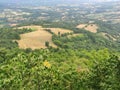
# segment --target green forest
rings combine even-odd
[[[0,3],[0,90],[120,90],[120,18],[120,9],[119,11],[120,6],[120,2],[98,3],[85,3],[78,5],[72,5],[68,3],[62,5],[61,6],[59,2],[58,5],[54,5],[49,2],[48,6],[44,6],[41,2],[39,6],[38,2],[35,7],[32,2],[29,6],[29,3],[17,4],[12,3],[12,4],[5,4]],[[20,48],[18,40],[21,40],[21,35],[32,33],[38,30],[31,28],[20,28],[26,26],[35,26],[40,27],[38,31],[39,32],[40,30],[50,36],[45,37],[51,40],[44,42],[45,48],[35,49],[29,48]],[[67,33],[56,32],[57,34],[51,30],[54,28],[58,28],[63,29],[71,31]],[[95,33],[88,30],[86,30],[87,26],[94,26],[98,27]],[[77,28],[78,25],[85,25],[85,27]],[[44,33],[37,33],[38,36],[43,34]],[[55,46],[55,47],[51,46],[51,42]],[[36,39],[34,34],[33,41]],[[42,38],[38,38],[39,42]],[[31,45],[34,42],[30,42]],[[53,2],[56,0],[52,0]],[[19,1],[21,0],[14,0]]]
[[[120,63],[119,54],[120,56],[119,49],[119,44],[115,44],[118,42],[113,42],[98,35],[99,34],[94,34],[84,30],[79,30],[75,28],[73,29],[74,33],[79,33],[79,36],[73,37],[68,38],[67,36],[71,34],[73,33],[60,34],[59,32],[58,36],[53,33],[52,34],[52,39],[54,43],[58,46],[57,48],[49,47],[49,41],[47,44],[48,49],[39,49],[33,50],[29,48],[27,49],[19,49],[18,44],[15,40],[19,40],[20,38],[20,34],[26,33],[28,32],[32,32],[32,29],[27,29],[25,28],[21,30],[13,28],[1,28],[0,31],[0,85],[0,89],[3,90],[119,90],[120,88]],[[49,29],[48,31],[51,33]]]

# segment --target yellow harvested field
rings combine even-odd
[[[81,24],[77,26],[77,28],[84,29],[93,33],[97,33],[98,26],[95,24]]]
[[[51,31],[57,35],[58,35],[58,32],[60,32],[60,34],[69,33],[73,33],[73,31],[67,29],[57,28],[46,28],[48,29],[52,30]]]
[[[94,33],[97,33],[98,26],[94,24],[91,24],[86,27],[84,28],[87,30]]]
[[[49,45],[56,48],[57,47],[52,41],[52,35],[46,31],[40,26],[25,26],[20,28],[33,28],[38,30],[29,33],[21,34],[20,36],[21,38],[22,39],[17,41],[19,45],[19,47],[23,49],[30,48],[34,50],[35,49],[46,48],[45,43],[47,40],[49,43]]]
[[[41,26],[32,25],[30,26],[26,26],[18,27],[19,29],[26,28],[30,28],[35,30],[35,31],[23,34],[20,35],[21,39],[19,40],[17,40],[19,47],[20,48],[24,49],[29,48],[34,49],[32,50],[36,49],[47,48],[45,45],[46,40],[48,43],[49,41],[49,45],[55,48],[57,47],[52,41],[52,34],[51,34],[44,29],[49,29],[56,34],[58,34],[59,31],[61,34],[65,33],[69,33],[73,31],[59,28],[44,28]]]
[[[80,28],[81,29],[86,27],[88,25],[86,24],[81,24],[79,25],[75,28]]]

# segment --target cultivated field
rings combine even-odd
[[[20,48],[24,49],[29,48],[34,49],[47,48],[45,45],[46,40],[48,43],[49,41],[49,45],[55,48],[57,47],[52,41],[52,34],[51,34],[44,29],[49,29],[47,28],[42,28],[42,26],[37,26],[33,25],[31,26],[27,26],[19,27],[19,29],[25,28],[29,28],[34,29],[34,31],[29,33],[22,34],[20,35],[21,39],[17,41],[19,45]],[[48,28],[57,35],[59,31],[61,34],[68,33],[72,32],[72,31],[64,29],[58,28]]]
[[[86,24],[81,24],[76,27],[81,29],[82,28],[86,28],[84,27],[88,25]]]
[[[26,26],[22,27],[19,28],[30,28],[35,29],[37,30],[29,33],[19,35],[21,36],[21,40],[18,40],[19,47],[24,49],[28,48],[35,49],[46,48],[45,43],[47,40],[49,42],[50,46],[54,47],[58,47],[57,46],[53,44],[52,39],[52,35],[46,31],[40,26]]]
[[[59,34],[69,33],[73,33],[73,31],[65,29],[59,28],[46,28],[48,29],[52,30],[51,31],[57,35],[58,35],[59,31],[61,33]]]
[[[77,26],[77,28],[82,29],[84,29],[93,33],[97,33],[98,26],[95,24],[81,24]]]

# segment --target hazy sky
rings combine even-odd
[[[108,1],[120,1],[120,0],[0,0],[0,3],[34,3],[47,2],[63,2],[61,3],[66,2],[72,2],[70,3],[75,2],[73,3],[77,2],[79,3],[82,2],[95,2]]]
[[[72,2],[79,1],[79,2],[82,1],[80,2],[87,1],[96,1],[94,2],[103,1],[118,1],[116,0],[0,0],[0,2],[32,2],[30,1],[34,2],[38,1],[36,2],[41,1],[50,1],[48,2],[53,1],[74,1]],[[119,1],[120,1],[120,0],[119,0]]]

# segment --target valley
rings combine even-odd
[[[119,0],[46,0],[42,1],[38,0],[6,0],[4,1],[0,1],[0,90],[120,90],[120,36],[120,4]]]

